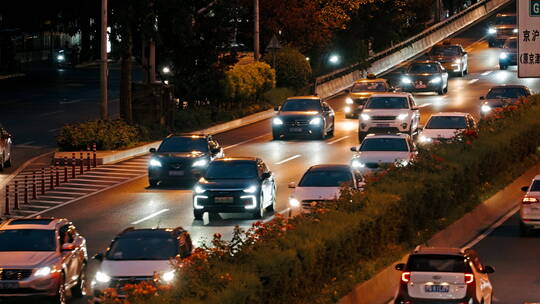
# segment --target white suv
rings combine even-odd
[[[398,264],[394,267],[401,272],[400,284],[396,293],[394,304],[441,303],[452,304],[492,304],[493,289],[488,276],[495,271],[493,267],[483,265],[475,251],[471,249],[424,247],[419,245],[409,257],[406,264]]]
[[[409,135],[405,134],[382,135],[368,134],[359,147],[352,147],[350,151],[357,152],[351,161],[351,167],[365,174],[368,174],[379,170],[386,165],[389,166],[393,165],[402,166],[408,165],[416,156],[418,152],[414,143]]]
[[[422,131],[419,132],[418,141],[421,144],[437,143],[442,141],[451,140],[455,138],[459,134],[465,130],[475,130],[477,125],[471,114],[459,112],[442,112],[431,115]]]
[[[368,133],[406,133],[412,136],[417,131],[420,117],[420,113],[412,94],[401,92],[399,93],[382,93],[372,95],[367,101],[359,117],[359,141],[361,142]]]
[[[536,175],[529,186],[522,187],[522,191],[526,193],[522,201],[520,208],[520,231],[522,235],[528,235],[532,229],[536,229],[540,228],[540,175]]]

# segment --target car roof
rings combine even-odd
[[[0,226],[0,230],[23,229],[51,230],[55,230],[57,228],[66,224],[71,224],[68,220],[60,218],[46,217],[40,218],[29,218],[11,219],[5,222]]]
[[[378,138],[401,138],[406,139],[410,136],[407,134],[400,133],[390,134],[375,134],[371,133],[366,135],[365,139]]]
[[[461,116],[465,117],[469,115],[469,113],[459,112],[440,112],[438,113],[432,114],[431,117],[438,116]]]
[[[540,175],[536,175],[533,179],[534,180],[540,180]]]
[[[308,96],[296,96],[287,98],[287,101],[300,100],[307,100],[305,99],[312,100],[318,100],[322,99],[318,96],[310,95]]]
[[[321,165],[316,165],[312,166],[307,170],[310,171],[319,171],[338,170],[349,170],[351,169],[349,165],[339,164],[319,164]]]
[[[370,96],[370,98],[377,97],[407,97],[412,96],[412,94],[407,92],[383,92],[381,93],[375,93]]]
[[[374,82],[387,82],[387,80],[383,78],[362,78],[364,79],[359,79],[355,81],[355,83],[359,83]]]
[[[186,138],[201,139],[205,139],[210,135],[199,133],[180,133],[176,134],[172,134],[166,137],[169,138]]]
[[[461,44],[451,43],[446,43],[442,42],[444,43],[437,44],[432,47],[462,47],[462,45]]]
[[[415,64],[433,64],[437,63],[438,65],[439,61],[431,60],[417,60],[413,61],[410,65]]]
[[[465,252],[459,248],[447,247],[437,247],[417,246],[413,252],[413,254],[418,254],[423,255],[421,254],[440,255],[453,255],[464,256]]]
[[[504,85],[499,85],[491,87],[490,90],[498,88],[523,88],[528,90],[528,87],[524,85],[512,84],[502,84]]]

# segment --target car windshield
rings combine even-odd
[[[522,96],[526,96],[526,91],[522,88],[492,88],[488,93],[486,97],[488,99],[514,98],[512,99],[518,98]]]
[[[535,192],[540,192],[540,180],[535,180],[532,184],[531,188],[530,186],[530,191]]]
[[[370,109],[407,109],[408,107],[407,97],[371,97],[368,101],[365,107],[365,108]]]
[[[437,56],[456,56],[460,55],[460,48],[457,46],[440,46],[438,47],[434,47],[431,52],[432,55]]]
[[[157,151],[163,153],[188,152],[198,151],[201,152],[208,152],[209,148],[206,139],[197,137],[196,138],[188,137],[173,137],[164,140],[159,147]]]
[[[497,16],[495,20],[495,24],[500,25],[517,24],[517,21],[516,16]]]
[[[360,151],[364,152],[373,151],[394,151],[407,152],[409,151],[407,143],[404,138],[368,138],[363,141],[360,147]]]
[[[255,162],[249,161],[219,161],[215,162],[211,162],[209,166],[205,175],[205,179],[252,179],[257,177],[257,170]]]
[[[383,82],[363,82],[359,83],[355,83],[350,91],[354,93],[357,92],[384,92],[388,90],[386,84]]]
[[[426,129],[465,129],[467,126],[465,117],[461,116],[435,116],[431,117],[426,126]]]
[[[348,170],[340,170],[330,169],[328,170],[311,170],[307,172],[302,178],[299,184],[299,187],[340,187],[345,183],[351,186],[352,184],[352,173]]]
[[[426,254],[418,255],[410,255],[407,265],[407,270],[411,271],[426,272],[455,272],[462,273],[467,272],[467,265],[464,257],[451,255],[430,255]]]
[[[0,251],[56,251],[55,230],[23,229],[14,229],[10,230],[0,230]]]
[[[131,237],[127,236],[116,239],[112,244],[106,258],[110,260],[167,260],[177,255],[178,253],[178,245],[176,240],[172,236],[164,237]]]
[[[298,111],[315,111],[320,112],[321,110],[321,105],[320,100],[316,99],[293,99],[295,100],[290,100],[285,102],[281,108],[281,111],[287,112]]]
[[[439,72],[438,67],[438,65],[434,63],[415,63],[417,64],[412,64],[409,66],[408,73],[414,73],[412,74],[421,73],[437,73]]]

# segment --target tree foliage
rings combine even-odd
[[[263,62],[255,62],[253,63],[243,65],[237,64],[231,69],[226,72],[226,76],[224,81],[225,97],[230,100],[239,101],[256,101],[262,94],[275,87],[276,81],[275,71],[267,64]]]
[[[296,89],[301,89],[308,85],[311,79],[311,75],[312,71],[308,61],[306,60],[306,56],[301,53],[296,49],[289,47],[280,50],[274,54],[271,52],[265,55],[264,60],[268,63],[273,65],[275,60],[275,64],[274,68],[276,71],[277,85],[280,87],[288,87]]]

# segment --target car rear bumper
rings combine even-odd
[[[522,224],[528,227],[535,229],[540,229],[540,219],[523,219],[522,217],[521,222]]]

